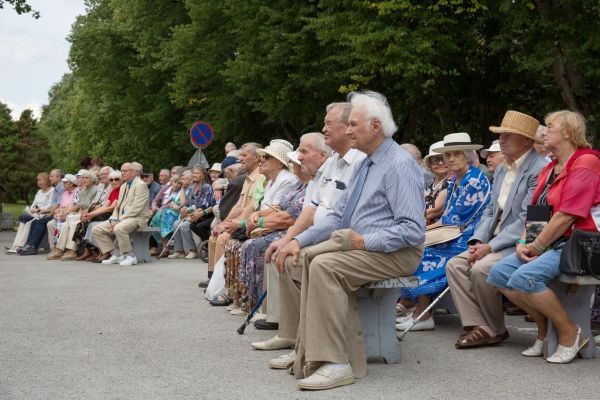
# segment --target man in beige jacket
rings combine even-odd
[[[146,225],[151,213],[148,200],[149,194],[148,187],[139,177],[141,165],[132,163],[124,163],[121,168],[121,180],[125,183],[121,185],[117,204],[110,219],[95,226],[91,232],[104,258],[102,264],[114,264],[118,263],[123,266],[127,266],[137,264],[137,259],[133,250],[129,234],[139,227]],[[119,250],[112,252],[115,248],[112,236],[117,238]]]

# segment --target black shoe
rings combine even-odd
[[[259,319],[254,322],[254,324],[255,328],[261,330],[278,330],[278,323],[268,322],[264,319]]]
[[[22,256],[31,255],[37,255],[37,248],[27,245],[26,245],[17,253]]]
[[[199,282],[198,287],[201,288],[207,288],[209,283],[210,279],[208,280]]]

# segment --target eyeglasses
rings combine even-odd
[[[445,165],[445,163],[442,157],[431,157],[429,160],[430,165]]]
[[[262,160],[267,161],[272,158],[272,156],[267,154],[263,155],[259,158]]]
[[[109,181],[112,182],[116,182],[114,181],[119,182],[120,180],[120,178],[110,178]]]

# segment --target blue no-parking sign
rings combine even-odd
[[[214,133],[213,129],[211,125],[205,122],[197,121],[192,126],[190,130],[190,140],[193,146],[197,148],[204,148],[211,144],[214,138]]]

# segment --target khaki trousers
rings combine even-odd
[[[296,343],[296,359],[293,367],[296,378],[301,379],[309,376],[325,362],[340,363],[350,363],[356,377],[366,376],[366,354],[355,292],[362,284],[402,276],[409,276],[418,268],[423,252],[423,247],[402,249],[392,253],[369,252],[362,250],[350,250],[350,229],[336,230],[328,241],[302,249],[299,262],[302,270],[299,322]],[[287,285],[280,285],[280,299],[294,294],[286,291]],[[288,266],[291,261],[289,257],[286,261],[286,269],[298,267]],[[288,311],[281,308],[281,317]]]
[[[263,310],[266,314],[266,322],[278,323],[280,318],[279,305],[279,283],[280,275],[275,263],[276,262],[270,262],[265,264],[266,287],[268,295],[265,301],[268,299],[268,307],[263,307]]]
[[[93,227],[92,232],[93,240],[102,253],[106,253],[111,251],[115,248],[112,236],[114,235],[117,240],[119,250],[122,255],[133,250],[130,237],[130,233],[136,230],[140,224],[140,220],[143,225],[146,220],[135,218],[131,218],[129,219],[125,219],[116,224],[112,232],[109,229],[110,221],[105,221]]]
[[[208,246],[209,259],[208,262],[208,271],[214,271],[215,262],[219,260],[224,254],[225,245],[231,236],[227,233],[223,233],[216,237],[212,235],[209,237]]]
[[[490,270],[494,264],[504,257],[504,252],[491,253],[476,262],[470,269],[467,260],[470,252],[466,251],[449,260],[446,267],[446,274],[452,297],[460,315],[462,326],[487,326],[496,334],[502,333],[506,330],[501,298],[496,288],[486,283]]]
[[[20,222],[19,227],[17,233],[13,242],[13,247],[17,247],[21,248],[22,247],[26,244],[28,237],[31,225],[31,224],[33,220],[31,220],[25,223]]]
[[[57,241],[56,248],[64,251],[66,249],[75,250],[77,246],[73,240],[73,236],[80,221],[80,214],[70,214],[66,216],[66,221],[62,224],[62,228]]]
[[[46,227],[48,235],[48,240],[50,249],[48,250],[52,250],[55,246],[54,232],[57,226],[57,222],[56,218],[52,218],[47,224]]]

